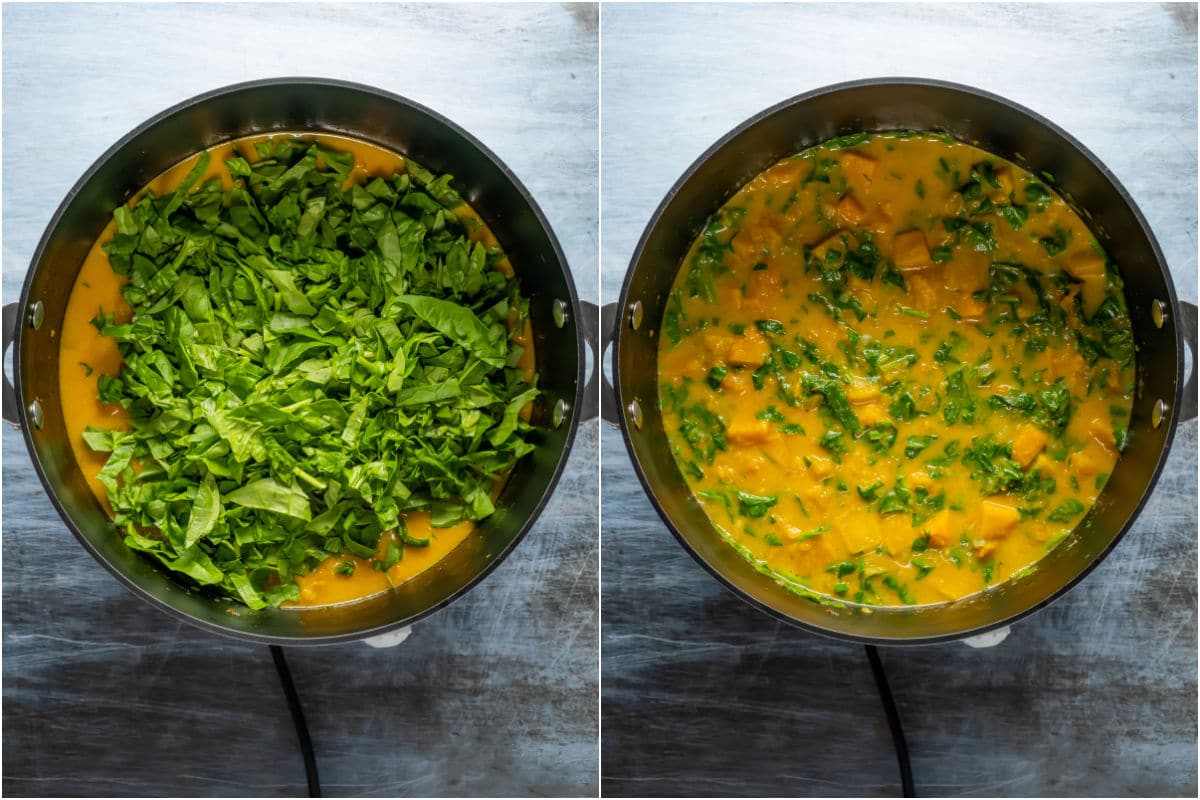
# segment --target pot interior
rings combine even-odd
[[[1107,170],[1060,129],[1008,101],[964,87],[927,81],[885,80],[839,85],[804,95],[769,109],[732,132],[701,157],[667,195],[638,245],[619,304],[617,320],[628,320],[630,303],[641,303],[643,323],[636,329],[618,324],[614,362],[621,423],[631,455],[648,493],[677,538],[710,572],[743,598],[769,613],[817,632],[857,640],[916,643],[968,636],[1034,611],[1074,584],[1099,562],[1127,528],[1155,482],[1175,427],[1183,363],[1178,304],[1157,244],[1133,202]],[[838,135],[897,129],[941,131],[1021,165],[1035,174],[1048,173],[1054,188],[1078,209],[1122,272],[1137,349],[1138,387],[1130,423],[1131,439],[1101,496],[1070,538],[1040,560],[1032,574],[952,603],[914,608],[884,607],[864,611],[827,608],[787,590],[761,574],[720,538],[687,486],[667,446],[658,401],[656,372],[658,332],[674,277],[690,245],[708,219],[745,183],[774,162]],[[1152,306],[1160,300],[1169,311],[1161,329],[1153,321]],[[1160,399],[1168,404],[1167,418],[1155,426],[1153,408]],[[635,401],[640,408],[641,424],[634,424],[628,407]]]
[[[211,630],[260,641],[327,642],[371,635],[409,623],[452,601],[498,564],[530,526],[552,490],[568,454],[577,421],[583,361],[583,340],[575,321],[581,318],[574,286],[558,244],[537,207],[516,178],[473,138],[433,112],[397,97],[365,87],[333,81],[288,80],[247,84],[216,91],[171,109],[140,127],[107,152],[76,185],[53,219],[36,252],[22,296],[19,319],[26,320],[34,303],[41,303],[43,322],[37,329],[22,325],[15,348],[16,386],[22,409],[37,401],[45,419],[40,429],[23,420],[30,452],[49,495],[81,542],[119,579],[150,602]],[[167,168],[199,151],[242,136],[273,131],[336,133],[368,141],[400,153],[437,172],[453,174],[456,187],[488,225],[506,251],[529,297],[541,396],[535,406],[534,421],[543,427],[536,450],[517,465],[497,502],[497,512],[443,560],[397,590],[357,603],[320,609],[251,611],[235,604],[182,588],[146,559],[125,548],[84,481],[67,440],[60,404],[59,368],[58,339],[69,294],[84,257],[109,220],[112,211]],[[561,330],[556,326],[554,308],[561,300],[571,309]],[[552,425],[553,408],[562,401],[571,411],[559,426]]]

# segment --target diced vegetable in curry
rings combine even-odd
[[[662,319],[658,369],[664,426],[679,468],[718,532],[758,567],[792,590],[865,605],[928,604],[958,599],[997,584],[1031,566],[1066,537],[1094,504],[1125,445],[1135,380],[1133,340],[1119,273],[1082,220],[1043,180],[998,157],[939,134],[895,132],[840,137],[781,161],[754,178],[708,221],[679,270]]]

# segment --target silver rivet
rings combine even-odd
[[[1153,428],[1158,429],[1165,418],[1167,411],[1167,404],[1163,399],[1157,399],[1152,409],[1152,415],[1151,420]]]
[[[565,399],[560,398],[554,405],[552,413],[552,424],[555,429],[559,428],[563,423],[569,410],[569,405]]]
[[[640,301],[635,301],[630,304],[629,313],[629,321],[630,325],[633,330],[639,330],[643,316],[643,308]]]
[[[637,429],[641,430],[643,419],[640,404],[636,398],[628,404],[627,409],[630,418],[633,424]]]
[[[44,419],[43,411],[39,400],[34,400],[27,408],[28,415],[35,428],[40,429],[43,427]]]
[[[44,316],[44,309],[41,301],[36,301],[30,306],[29,313],[29,323],[31,328],[35,329],[39,329],[42,324]]]
[[[554,302],[552,310],[552,314],[554,323],[558,328],[562,329],[570,317],[569,313],[568,304],[563,300],[559,299]]]
[[[1153,300],[1151,308],[1153,322],[1156,328],[1162,328],[1168,316],[1166,303],[1161,300]]]

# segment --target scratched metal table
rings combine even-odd
[[[1196,6],[808,6],[670,7],[605,5],[602,14],[602,292],[606,303],[615,300],[638,236],[666,190],[709,144],[758,110],[811,88],[849,79],[886,75],[924,76],[971,84],[1006,96],[1050,117],[1078,137],[1114,170],[1149,219],[1169,262],[1181,299],[1196,301]],[[1016,625],[1007,641],[988,651],[957,644],[882,652],[907,733],[919,795],[1196,795],[1196,596],[1197,426],[1182,424],[1162,479],[1133,529],[1100,568],[1052,607]],[[900,784],[890,738],[862,648],[803,633],[759,614],[722,588],[675,543],[642,493],[618,432],[605,426],[602,436],[602,791],[607,795],[896,795]]]
[[[38,238],[61,198],[92,161],[127,131],[156,112],[201,91],[247,79],[283,75],[322,75],[373,84],[434,107],[479,136],[520,176],[547,214],[566,251],[583,299],[597,300],[597,13],[594,7],[171,6],[5,6],[4,25],[3,286],[5,301],[15,300]],[[466,597],[417,626],[405,644],[383,651],[360,644],[289,651],[293,674],[305,706],[327,795],[595,795],[597,788],[597,426],[582,428],[563,480],[539,522],[508,560]],[[291,722],[267,649],[207,635],[151,609],[112,579],[73,539],[40,489],[18,432],[3,432],[3,791],[10,795],[303,795],[303,768]]]

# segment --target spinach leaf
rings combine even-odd
[[[426,296],[402,295],[393,298],[393,302],[407,307],[425,322],[478,357],[482,361],[490,366],[499,368],[504,366],[504,334],[498,335],[482,322],[471,310],[451,301]]]
[[[912,435],[908,436],[907,443],[904,452],[906,458],[911,459],[917,456],[938,439],[938,435],[933,434],[927,435]]]
[[[755,324],[758,329],[764,333],[773,334],[778,334],[782,335],[786,333],[786,329],[782,323],[776,320],[770,319],[756,320]]]
[[[736,495],[739,511],[742,515],[753,518],[761,518],[766,515],[767,511],[777,503],[778,499],[776,495],[764,496],[756,495],[737,490]]]
[[[215,526],[222,512],[222,502],[213,476],[210,472],[204,479],[198,489],[185,535],[184,548],[190,548],[202,538],[210,533]]]
[[[732,241],[739,229],[745,213],[745,208],[724,207],[711,217],[706,224],[701,236],[701,241],[687,273],[687,284],[692,297],[700,296],[710,303],[716,303],[718,299],[715,282],[716,277],[730,270],[724,263],[725,253],[733,251]]]
[[[777,422],[786,422],[786,417],[773,405],[769,405],[755,414],[756,419],[764,421]]]
[[[1067,522],[1082,513],[1085,509],[1084,504],[1078,500],[1072,498],[1063,502],[1050,513],[1045,519],[1050,522]]]
[[[1001,206],[997,209],[1014,230],[1020,230],[1024,225],[1028,218],[1028,210],[1027,206],[1015,204]]]
[[[856,434],[861,426],[858,418],[840,385],[834,380],[821,378],[805,372],[803,380],[804,387],[810,392],[821,394],[830,413],[849,433]]]

